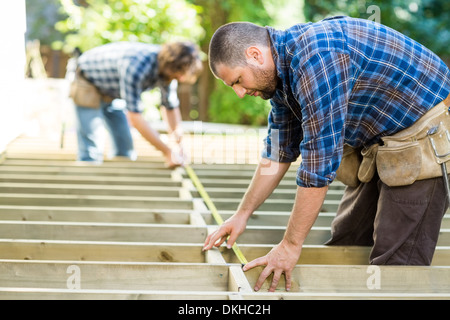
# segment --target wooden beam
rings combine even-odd
[[[247,189],[245,188],[232,188],[224,187],[220,188],[216,187],[211,187],[209,188],[205,188],[205,190],[211,198],[228,198],[241,199],[244,195]],[[291,201],[295,199],[296,193],[296,189],[294,186],[291,190],[286,188],[282,189],[275,189],[268,199],[282,200]],[[340,200],[343,195],[343,191],[339,190],[329,190],[326,196],[326,200]],[[201,197],[196,190],[191,191],[193,197]]]
[[[51,167],[80,167],[93,166],[87,163],[79,161],[67,160],[61,160],[53,159],[55,160],[42,159],[14,158],[9,157],[1,164],[12,166],[31,166],[40,167],[44,166]],[[167,171],[167,169],[162,162],[139,161],[123,160],[106,160],[102,163],[102,167],[111,168],[118,168],[123,169],[127,168],[142,169],[154,169]]]
[[[109,207],[132,208],[146,208],[159,209],[163,208],[186,209],[192,209],[192,202],[188,200],[181,200],[176,197],[167,197],[163,198],[159,197],[115,196],[89,195],[70,195],[20,194],[6,193],[4,194],[0,194],[0,205],[15,205],[44,206],[68,206],[101,207],[105,208]]]
[[[257,210],[253,215],[252,214],[247,222],[247,226],[271,226],[286,227],[291,213],[290,211],[261,211]],[[315,222],[314,226],[326,227],[330,227],[331,223],[335,216],[335,213],[331,212],[320,212],[318,217]],[[215,224],[214,220],[209,210],[201,213],[208,225],[209,224]],[[229,218],[236,212],[233,210],[221,210],[219,212],[224,220]]]
[[[92,222],[127,223],[136,223],[189,224],[191,211],[184,209],[170,209],[122,208],[82,207],[69,207],[47,206],[30,206],[8,205],[0,205],[0,216],[2,220],[34,221],[75,222]]]
[[[0,172],[0,182],[31,183],[53,183],[86,184],[98,184],[121,185],[150,186],[172,186],[177,187],[181,186],[181,181],[174,181],[169,177],[143,177],[113,176],[97,176],[93,175],[91,176],[69,175],[50,175],[38,173],[32,175],[24,174],[2,173]]]
[[[180,187],[154,186],[134,186],[130,185],[126,186],[120,185],[96,184],[68,184],[60,183],[56,184],[46,183],[40,183],[36,182],[32,183],[28,183],[0,182],[0,193],[10,193],[53,194],[86,195],[106,195],[150,197],[180,197]]]
[[[277,292],[273,293],[265,292],[238,294],[244,300],[257,300],[261,301],[266,300],[450,300],[450,293],[399,293],[395,292],[391,293],[385,293],[371,292],[367,293],[357,292],[346,292],[342,293],[338,292],[322,292],[318,293],[310,292]]]
[[[87,241],[45,240],[22,240],[0,239],[0,259],[29,260],[59,260],[82,261],[112,261],[147,262],[173,262],[196,263],[205,263],[205,254],[202,250],[202,244],[178,243],[138,242]]]
[[[385,293],[415,293],[419,294],[444,293],[449,294],[450,272],[450,266],[433,267],[417,266],[376,266],[336,265],[299,265],[294,268],[292,275],[293,281],[292,291],[311,293],[328,293],[332,292],[337,293],[364,293],[368,294]],[[259,267],[246,272],[246,275],[252,285],[255,284],[261,270]],[[279,291],[284,291],[284,276],[277,287]],[[270,285],[270,278],[260,290],[266,291]]]
[[[237,293],[226,291],[193,291],[185,290],[181,291],[173,290],[133,290],[89,289],[69,289],[47,288],[0,288],[0,300],[89,300],[176,300],[226,300]]]
[[[339,293],[325,292],[321,293],[283,292],[267,293],[269,292],[240,293],[228,291],[185,291],[163,290],[111,290],[89,289],[71,289],[45,288],[0,288],[0,299],[3,300],[223,300],[233,300],[237,298],[243,300],[263,301],[268,300],[446,300],[450,299],[450,293],[344,293]]]
[[[289,201],[277,199],[268,199],[257,209],[263,211],[291,211],[294,201]],[[213,198],[215,199],[211,199],[214,203],[218,210],[236,210],[242,200],[240,199]],[[340,202],[339,200],[325,200],[320,211],[325,212],[336,212],[337,209]]]
[[[75,261],[45,261],[35,260],[31,261],[11,260],[0,260],[0,287],[27,288],[52,288],[67,289],[72,275],[79,274],[79,284],[81,289],[126,290],[159,290],[196,291],[228,291],[229,279],[229,267],[224,265],[208,265],[205,269],[205,264],[199,263],[145,263],[123,262],[97,262]]]
[[[5,174],[22,174],[31,175],[35,174],[58,175],[94,175],[99,176],[103,175],[110,176],[145,177],[170,177],[172,170],[166,169],[139,169],[141,168],[134,169],[133,167],[125,168],[111,168],[106,166],[94,165],[90,166],[70,167],[33,166],[25,166],[3,165],[0,168],[0,173]]]
[[[369,255],[372,247],[354,246],[337,246],[315,245],[304,245],[302,249],[302,253],[297,263],[302,264],[342,265],[367,265],[369,262]],[[240,249],[249,261],[250,261],[265,255],[273,248],[273,245],[249,244],[240,244]],[[450,266],[450,246],[437,246],[433,257],[432,266]],[[222,246],[220,249],[227,263],[240,263],[231,250],[229,250]]]
[[[183,243],[203,243],[206,236],[207,228],[193,225],[156,224],[108,223],[56,222],[12,221],[0,221],[0,233],[2,238],[15,239],[54,240],[93,241],[117,241],[140,242],[160,242]]]

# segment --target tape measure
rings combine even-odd
[[[193,169],[189,165],[185,165],[185,169],[187,173],[200,195],[211,212],[212,215],[216,222],[220,226],[223,222],[223,220],[214,204],[207,193],[199,179]],[[235,242],[232,247],[233,250],[241,264],[247,264],[248,262],[242,252],[239,248],[236,242]]]

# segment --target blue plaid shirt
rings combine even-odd
[[[413,40],[389,28],[371,21],[346,17],[334,17],[315,23],[298,24],[284,31],[267,27],[270,36],[273,56],[281,83],[271,101],[272,108],[269,115],[269,130],[262,156],[280,162],[293,162],[301,155],[302,162],[297,172],[297,185],[304,187],[323,187],[329,185],[334,179],[342,158],[344,143],[356,148],[368,146],[380,141],[381,137],[391,135],[410,126],[432,107],[446,98],[450,92],[450,70],[433,52]]]
[[[143,111],[143,107],[141,103],[141,93],[152,88],[159,87],[161,91],[161,104],[167,108],[172,109],[179,106],[179,102],[177,92],[177,83],[174,79],[170,84],[159,77],[158,70],[157,56],[161,46],[132,42],[116,42],[97,47],[82,54],[78,60],[78,65],[87,79],[91,82],[103,93],[113,98],[120,98],[125,100],[128,110],[139,113]]]

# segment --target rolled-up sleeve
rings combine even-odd
[[[328,51],[317,53],[306,61],[299,70],[295,91],[298,99],[302,99],[304,107],[302,108],[303,126],[303,139],[300,145],[302,161],[297,173],[297,185],[305,187],[323,187],[329,185],[334,179],[342,158],[344,138],[345,122],[349,97],[351,92],[351,66],[349,56],[342,53]]]
[[[171,110],[179,107],[179,100],[177,90],[178,86],[178,82],[176,80],[172,80],[168,86],[162,86],[160,87],[161,95],[161,106],[167,107],[166,108],[166,109]]]

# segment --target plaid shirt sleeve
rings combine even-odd
[[[145,82],[145,78],[148,73],[147,69],[149,65],[145,60],[140,61],[137,58],[123,61],[119,69],[119,77],[120,97],[126,101],[127,107],[130,111],[135,112],[143,112],[143,107],[141,101],[141,95],[145,88],[141,85]]]
[[[178,84],[177,80],[172,80],[169,85],[161,86],[160,85],[161,97],[161,106],[164,106],[166,109],[171,110],[179,107],[179,100],[177,92]]]
[[[325,50],[314,55],[298,69],[298,77],[293,83],[297,100],[302,102],[303,132],[303,141],[299,144],[302,157],[302,163],[298,169],[297,184],[304,187],[322,187],[328,185],[334,180],[336,171],[342,158],[345,124],[348,103],[351,91],[351,65],[349,55]]]

